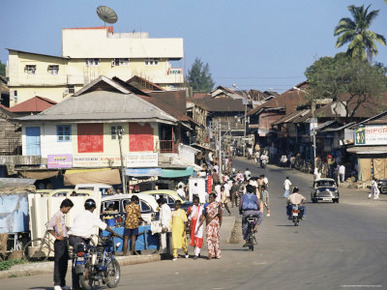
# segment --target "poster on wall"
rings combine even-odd
[[[355,133],[354,139],[355,137],[355,145],[387,145],[387,125],[373,125],[369,126],[362,126],[356,129],[354,135]]]
[[[158,165],[158,153],[154,153],[150,152],[148,153],[129,153],[127,156],[127,166],[125,166],[129,168],[150,167],[157,167]]]

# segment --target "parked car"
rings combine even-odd
[[[187,200],[185,196],[181,196],[175,191],[173,190],[162,189],[158,190],[152,190],[140,192],[142,194],[149,195],[153,196],[156,200],[160,197],[164,197],[166,199],[167,203],[173,211],[175,208],[175,202],[176,200],[180,200],[182,204],[181,208],[187,211],[189,207],[193,205],[193,203],[188,200]]]
[[[126,217],[125,206],[130,203],[132,195],[137,195],[139,199],[139,204],[142,218],[149,224],[156,219],[158,205],[154,197],[149,195],[140,194],[130,194],[110,195],[102,197],[101,210],[101,218],[106,220],[106,217],[114,217],[116,224],[123,224]]]
[[[380,193],[385,194],[387,194],[387,179],[382,179],[384,180],[377,180],[377,184],[380,191]]]
[[[313,191],[311,194],[311,199],[313,203],[317,203],[319,201],[330,201],[334,202],[339,203],[339,198],[340,196],[338,188],[336,183],[334,179],[326,178],[320,178],[322,179],[315,180],[313,183]]]

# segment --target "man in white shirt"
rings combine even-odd
[[[286,177],[286,178],[283,184],[284,190],[285,190],[283,196],[284,198],[288,198],[289,197],[290,187],[292,184],[290,180],[289,181],[289,177]]]
[[[244,173],[245,179],[248,180],[251,178],[251,171],[248,169],[250,168],[246,168],[245,172]]]
[[[186,194],[183,188],[183,186],[181,183],[178,187],[177,191],[176,191],[179,196],[184,200],[186,199]]]
[[[163,253],[168,253],[167,237],[167,233],[170,231],[171,215],[171,210],[169,206],[167,205],[166,200],[162,197],[157,200],[157,202],[159,206],[159,220],[161,225],[162,231],[160,235],[160,252]]]
[[[292,205],[299,205],[300,215],[299,214],[300,219],[305,219],[306,217],[305,213],[306,211],[305,207],[306,199],[304,196],[299,193],[299,191],[298,187],[294,187],[293,192],[288,198],[287,200],[287,204],[286,211],[289,219],[291,219],[291,215]]]
[[[68,232],[70,245],[72,246],[75,252],[84,251],[87,245],[89,244],[95,227],[97,227],[103,230],[110,232],[114,236],[118,236],[106,223],[102,222],[98,216],[93,213],[96,208],[96,202],[92,199],[87,199],[84,204],[85,210],[77,215],[74,219],[73,224],[71,228]],[[72,267],[72,286],[74,290],[80,288],[78,275],[75,271],[75,267]]]
[[[339,176],[339,180],[340,182],[344,182],[345,180],[345,173],[346,169],[344,165],[342,163],[339,167],[338,172]]]

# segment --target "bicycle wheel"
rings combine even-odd
[[[106,278],[104,279],[106,283],[109,288],[113,288],[117,287],[120,280],[120,274],[121,274],[120,270],[120,266],[117,260],[113,259],[107,264]]]
[[[45,261],[49,258],[51,250],[50,245],[43,239],[37,238],[39,239],[32,240],[30,241],[24,246],[23,251],[23,259],[24,259],[31,262],[44,261]]]

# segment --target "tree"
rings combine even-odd
[[[349,42],[347,54],[354,58],[369,59],[377,55],[378,52],[375,41],[385,46],[386,44],[386,40],[384,36],[369,30],[369,29],[374,19],[378,16],[379,10],[368,11],[371,5],[369,5],[365,10],[363,5],[359,7],[352,5],[347,7],[353,18],[342,18],[339,22],[334,31],[334,36],[339,36],[336,43],[336,48],[340,47]]]
[[[387,78],[385,73],[386,69],[381,63],[374,65],[367,61],[355,58],[355,59],[348,57],[345,53],[341,53],[333,57],[323,57],[318,60],[306,70],[305,75],[309,83],[308,96],[313,99],[320,98],[331,98],[336,102],[340,103],[345,110],[347,118],[352,119],[361,105],[365,102],[375,101],[381,94],[386,92],[387,88]]]
[[[6,76],[6,72],[4,71],[6,71],[6,67],[0,60],[0,75],[4,77]]]
[[[187,80],[192,87],[194,92],[209,92],[213,89],[214,85],[211,74],[209,70],[209,66],[208,63],[204,64],[200,58],[196,58],[190,70],[188,71]]]

